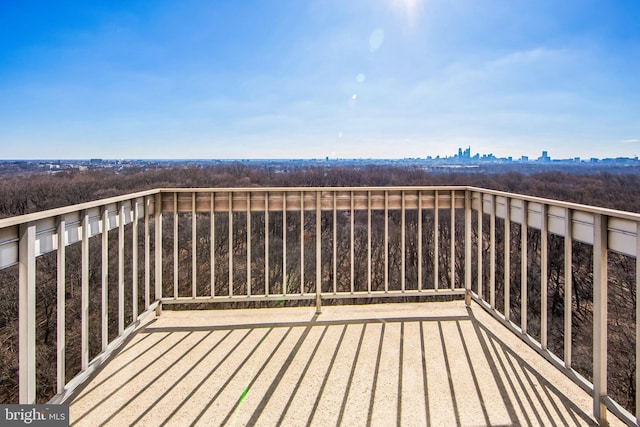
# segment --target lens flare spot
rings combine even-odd
[[[374,52],[378,50],[382,45],[384,41],[385,36],[384,34],[384,30],[383,30],[379,28],[374,30],[371,34],[369,38],[369,46],[370,52]]]
[[[359,73],[356,77],[356,81],[359,83],[364,83],[366,79],[366,77],[363,73]]]

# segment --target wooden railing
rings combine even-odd
[[[2,288],[18,287],[19,361],[19,403],[34,403],[37,398],[36,382],[37,290],[51,284],[39,282],[38,258],[49,253],[55,253],[56,321],[56,388],[51,403],[67,401],[75,389],[133,333],[140,321],[155,310],[159,315],[162,305],[313,300],[320,312],[323,300],[458,296],[477,302],[594,396],[594,417],[605,422],[607,408],[627,422],[636,423],[638,418],[608,396],[607,365],[607,339],[608,257],[610,252],[636,260],[635,288],[640,281],[638,263],[640,215],[471,187],[361,187],[345,188],[159,189],[28,215],[0,220],[0,274]],[[572,278],[574,241],[592,247],[593,331],[592,381],[573,367],[572,312]],[[80,293],[79,309],[80,363],[73,378],[67,378],[65,363],[67,356],[66,333],[70,333],[65,316],[70,300],[67,267],[79,269]],[[549,345],[548,288],[550,256],[563,258],[563,342],[559,345]],[[536,269],[539,315],[530,315],[531,269]],[[549,252],[550,235],[565,242],[562,253]],[[636,322],[636,355],[640,356],[638,330]],[[536,331],[531,333],[531,319],[535,319]],[[552,349],[562,348],[560,357]],[[513,231],[520,235],[514,244]],[[512,273],[519,267],[519,279]],[[636,394],[640,388],[636,375]]]

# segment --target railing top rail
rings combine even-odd
[[[0,219],[0,229],[27,223],[66,214],[83,210],[120,202],[156,194],[160,191],[157,189],[153,189],[114,197],[76,204],[23,215]]]
[[[415,190],[430,191],[436,190],[443,191],[464,191],[469,187],[465,186],[425,186],[418,185],[414,186],[355,186],[343,187],[317,186],[267,187],[225,187],[197,188],[161,188],[157,190],[160,192],[192,192],[196,191],[201,192],[295,192],[306,191],[310,192],[323,191],[417,191]]]
[[[467,191],[472,191],[550,205],[597,214],[601,214],[634,221],[640,221],[640,214],[636,213],[605,208],[539,197],[469,186],[362,186],[340,187],[298,187],[214,187],[192,188],[159,188],[103,199],[12,217],[0,219],[0,229],[82,210],[156,194],[161,193],[208,192],[230,192],[234,193],[249,192],[292,192],[307,191],[311,192],[318,191],[413,191],[417,190],[428,191]]]
[[[631,212],[612,209],[557,200],[526,195],[482,188],[477,187],[467,186],[466,189],[470,191],[474,191],[493,195],[500,196],[522,200],[565,208],[596,214],[600,214],[613,217],[635,221],[640,221],[640,214]]]

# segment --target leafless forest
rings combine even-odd
[[[640,177],[632,174],[570,174],[550,172],[527,175],[516,173],[490,174],[430,174],[420,169],[373,167],[357,169],[317,167],[282,173],[235,164],[205,168],[181,168],[150,170],[133,170],[119,174],[107,171],[65,172],[52,175],[36,174],[3,177],[0,187],[0,217],[9,217],[159,187],[364,186],[419,185],[468,185],[636,212],[640,212]],[[609,252],[609,393],[627,409],[634,410],[635,388],[635,260]],[[46,254],[37,260],[37,335],[38,401],[46,401],[55,393],[56,349],[56,255]],[[587,378],[591,378],[592,298],[592,249],[576,242],[573,249],[573,339],[574,346],[573,367]],[[18,342],[17,335],[17,289],[6,284],[15,282],[16,268],[12,267],[0,272],[0,402],[17,402]],[[549,239],[548,293],[549,349],[561,357],[563,353],[564,277],[563,238],[551,235]],[[66,267],[67,280],[66,314],[67,380],[78,372],[80,363],[80,309],[80,266],[69,261]],[[497,308],[502,312],[504,244],[512,248],[511,289],[511,319],[517,323],[520,315],[520,225],[510,225],[510,242],[504,242],[505,221],[498,219],[496,230],[498,260],[496,264]],[[528,302],[529,334],[540,339],[540,268],[530,268]],[[99,312],[101,271],[99,255],[90,255],[90,312]],[[540,264],[540,231],[528,230],[528,254],[531,265]],[[406,223],[408,239],[407,257],[416,256],[417,216],[407,215]],[[97,315],[90,318],[90,345],[90,358],[100,351],[100,319]],[[441,266],[454,261],[458,281],[464,274],[464,252],[459,250],[452,261],[446,250],[441,250]],[[234,221],[234,245],[240,253],[246,226],[240,217]],[[166,252],[163,273],[167,279],[166,292],[172,292],[173,259],[170,252]],[[212,242],[223,257],[228,241],[198,241],[198,255],[207,253]],[[430,252],[431,217],[424,215],[424,251]],[[117,286],[109,286],[109,313],[118,313]],[[190,283],[191,271],[189,263],[181,263],[185,268],[178,272],[181,283]],[[264,253],[257,252],[251,259],[258,279]],[[204,270],[196,282],[205,294],[211,285]],[[117,334],[117,315],[110,315],[109,340]],[[274,268],[269,274],[270,283],[282,283],[282,272]],[[67,246],[67,259],[77,259],[78,245]],[[362,283],[367,268],[356,268],[355,283]],[[380,272],[380,253],[372,253],[374,271]],[[450,226],[445,214],[439,225],[443,237]],[[190,237],[180,235],[179,248],[191,246]],[[130,294],[126,298],[127,323],[132,320]],[[292,268],[292,286],[306,286],[297,276]],[[91,240],[90,254],[99,254],[99,242]],[[117,283],[116,267],[109,270],[109,282]],[[306,262],[311,272],[315,261],[311,249]],[[356,242],[364,241],[366,230],[356,230]],[[117,235],[109,232],[110,248],[115,250]],[[407,282],[415,281],[416,271],[407,270]],[[293,236],[305,223],[291,223]],[[259,215],[254,223],[255,230],[264,229]],[[448,281],[447,268],[442,268],[442,283]],[[456,240],[464,228],[456,223]],[[390,256],[392,263],[400,256],[392,250]],[[424,262],[425,276],[429,276],[430,265]],[[391,219],[392,227],[398,227],[399,218]],[[226,236],[227,232],[222,228],[215,235]],[[338,253],[346,253],[347,247],[339,246]],[[216,263],[216,269],[224,269],[224,262]],[[443,238],[440,243],[445,249],[449,243]],[[205,236],[208,221],[202,220]],[[163,225],[172,228],[172,218]],[[478,235],[473,235],[474,245],[478,244]],[[230,284],[221,282],[219,291]],[[297,260],[292,258],[288,261],[295,267]],[[243,266],[238,264],[238,274],[242,274]],[[202,255],[202,264],[208,263],[206,256]],[[215,272],[225,278],[225,270]],[[251,286],[261,287],[260,279]],[[477,263],[475,248],[472,262]],[[474,266],[473,271],[475,284],[477,270]],[[128,263],[127,278],[132,274]],[[330,276],[330,268],[322,273]],[[485,268],[485,284],[489,273]],[[381,286],[377,278],[373,286]],[[375,214],[373,221],[382,221]]]

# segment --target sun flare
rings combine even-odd
[[[406,19],[407,24],[411,27],[415,25],[417,20],[422,12],[424,5],[424,0],[392,0],[392,7],[394,11],[404,19]]]

